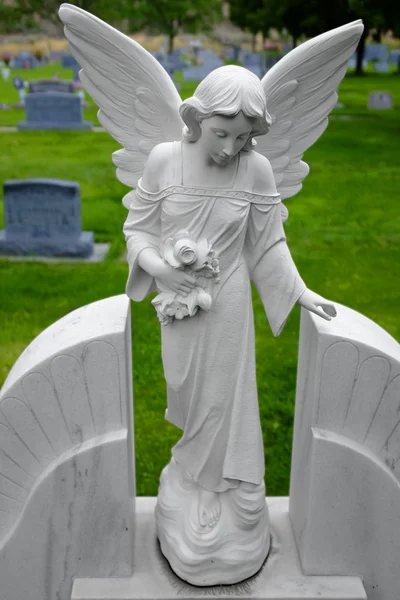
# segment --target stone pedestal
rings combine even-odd
[[[272,530],[272,542],[268,559],[260,571],[254,576],[239,584],[227,586],[220,585],[201,588],[190,585],[177,577],[162,554],[156,536],[154,512],[157,498],[148,498],[138,497],[136,501],[136,510],[133,576],[129,578],[75,579],[70,600],[187,600],[201,596],[217,597],[231,600],[248,598],[262,600],[368,600],[359,577],[323,576],[307,576],[302,573],[288,514],[288,498],[267,498]]]

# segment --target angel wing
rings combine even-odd
[[[337,102],[337,89],[346,72],[348,60],[355,50],[363,29],[362,21],[358,20],[320,35],[300,45],[283,58],[263,77],[262,82],[267,97],[267,108],[274,121],[268,133],[257,138],[257,151],[269,159],[273,169],[277,187],[283,199],[293,196],[302,188],[302,182],[309,172],[309,166],[301,160],[304,152],[318,139],[328,125],[328,115]]]
[[[71,52],[82,68],[79,74],[82,83],[89,94],[99,107],[98,118],[103,126],[124,148],[113,153],[113,161],[117,168],[117,177],[124,184],[134,187],[141,176],[150,151],[159,143],[181,139],[183,123],[179,114],[179,107],[182,101],[171,78],[155,58],[137,43],[90,13],[69,4],[62,4],[59,10],[59,16],[65,27],[65,33]]]

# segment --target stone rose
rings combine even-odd
[[[195,242],[188,238],[182,238],[175,243],[173,250],[173,254],[176,259],[182,264],[186,265],[190,265],[194,263],[197,259],[196,246]]]

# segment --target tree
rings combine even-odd
[[[5,33],[26,32],[24,31],[35,29],[35,24],[32,18],[21,15],[16,6],[10,4],[0,0],[0,33]]]
[[[264,0],[268,17],[268,21],[273,23],[273,26],[279,30],[285,30],[291,35],[294,47],[296,46],[300,38],[304,36],[310,38],[329,30],[344,24],[351,20],[348,0],[331,0],[327,3],[320,0],[308,0],[306,6],[303,0]]]
[[[26,18],[37,18],[46,20],[57,26],[62,31],[63,25],[58,16],[58,10],[61,4],[60,0],[15,0],[14,7],[20,15]],[[91,13],[100,18],[110,22],[114,22],[119,21],[125,18],[126,3],[122,0],[68,0],[68,2]]]
[[[362,66],[366,40],[371,30],[374,28],[377,41],[380,41],[380,34],[391,29],[394,33],[398,33],[400,29],[400,4],[398,0],[348,0],[350,9],[355,18],[361,18],[364,23],[364,31],[357,49],[357,57],[356,74],[363,75],[363,68]]]
[[[222,0],[128,0],[131,31],[139,31],[145,29],[151,33],[168,35],[168,50],[170,54],[173,50],[174,39],[181,30],[191,33],[205,32],[210,30],[215,23],[222,18]]]
[[[257,33],[262,32],[264,36],[268,34],[269,30],[274,24],[270,22],[268,11],[266,5],[265,0],[230,0],[230,20],[238,27],[251,33],[253,37],[253,51],[255,51],[255,42]]]
[[[270,11],[270,19],[275,18],[275,26],[279,29],[285,28],[292,36],[295,43],[301,35],[311,37],[360,18],[364,21],[364,30],[357,48],[357,54],[356,75],[362,75],[364,70],[362,66],[366,39],[372,30],[376,30],[378,38],[381,32],[391,30],[395,32],[400,30],[400,0],[331,0],[327,2],[316,0],[309,0],[305,9],[303,0],[264,0]]]

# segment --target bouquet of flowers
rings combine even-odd
[[[219,261],[216,253],[206,239],[195,242],[187,231],[180,231],[175,237],[166,239],[163,248],[163,259],[174,268],[184,270],[196,279],[196,285],[186,296],[158,286],[162,291],[153,299],[152,304],[156,309],[161,325],[167,325],[175,319],[194,316],[199,309],[209,310],[212,303],[211,286],[220,281]]]

